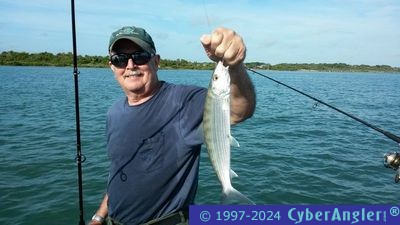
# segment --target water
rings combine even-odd
[[[314,107],[315,102],[259,76],[252,74],[257,94],[257,106],[255,116],[233,128],[233,134],[242,146],[232,150],[232,167],[240,177],[233,179],[233,186],[258,204],[398,204],[400,185],[393,182],[394,171],[383,167],[383,154],[389,151],[399,151],[398,145],[382,135],[322,105]],[[78,224],[78,207],[77,169],[75,161],[76,149],[75,116],[72,68],[30,67],[0,67],[1,86],[0,115],[0,224]],[[291,72],[267,72],[267,74],[395,134],[400,134],[400,74]],[[108,163],[105,148],[105,115],[109,106],[123,94],[109,69],[80,69],[79,83],[80,87],[82,149],[87,158],[83,166],[85,219],[88,220],[98,207],[106,187]],[[208,160],[205,148],[202,154],[197,204],[218,204],[220,199],[220,186]],[[171,82],[193,84],[207,87],[211,71],[160,71],[161,79]]]

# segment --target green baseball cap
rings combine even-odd
[[[125,26],[112,33],[109,43],[109,51],[111,51],[112,50],[114,45],[117,41],[122,39],[126,39],[130,40],[135,43],[147,52],[155,54],[156,52],[155,46],[153,41],[151,37],[143,28],[132,26]]]

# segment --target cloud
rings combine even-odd
[[[199,43],[199,36],[218,26],[224,26],[236,30],[245,40],[248,50],[248,60],[276,63],[284,62],[325,61],[352,63],[399,65],[400,59],[397,52],[400,52],[400,2],[393,0],[374,1],[370,0],[332,0],[322,1],[312,0],[296,1],[276,0],[260,1],[240,0],[229,3],[221,0],[173,0],[167,1],[155,0],[151,1],[107,0],[100,1],[86,0],[76,2],[76,21],[78,44],[78,50],[84,54],[102,55],[107,54],[106,47],[110,33],[124,25],[136,25],[144,27],[152,34],[159,51],[163,53],[164,58],[183,58],[196,61],[207,60]],[[3,0],[0,5],[2,39],[0,49],[6,50],[47,51],[71,51],[71,23],[70,6],[68,1],[37,0],[33,2],[17,0]]]

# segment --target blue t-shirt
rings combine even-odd
[[[108,208],[110,217],[125,224],[134,224],[143,223],[189,206],[194,203],[195,194],[197,189],[200,149],[203,142],[203,136],[201,125],[207,89],[201,87],[178,85],[162,82],[162,86],[156,95],[146,102],[137,106],[129,106],[126,98],[117,102],[109,109],[107,119],[107,148],[109,157],[111,161],[107,192],[109,197]]]

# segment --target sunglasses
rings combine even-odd
[[[139,52],[135,52],[130,54],[120,53],[115,54],[110,57],[111,64],[119,68],[124,68],[127,66],[129,59],[132,59],[133,63],[137,65],[143,65],[149,62],[150,60],[154,55],[154,54],[143,51]]]

